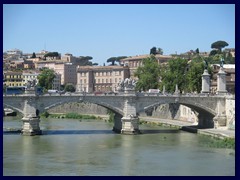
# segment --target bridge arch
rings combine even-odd
[[[24,115],[24,114],[23,110],[20,109],[11,105],[4,103],[3,104],[3,109],[5,107],[10,108],[18,112],[22,115]]]
[[[102,102],[98,102],[91,100],[82,100],[80,101],[77,99],[73,100],[69,100],[56,102],[52,104],[49,104],[48,106],[41,108],[39,108],[42,112],[47,110],[58,106],[61,105],[68,103],[72,103],[77,102],[75,103],[87,102],[101,106],[114,112],[115,113],[119,114],[119,115],[123,116],[123,111],[120,109],[116,107],[114,107],[108,104],[109,103]]]
[[[213,118],[217,115],[217,113],[211,109],[198,103],[190,103],[178,101],[176,102],[170,101],[168,102],[160,102],[154,103],[150,105],[146,106],[137,113],[143,112],[147,113],[145,112],[151,111],[156,107],[165,104],[176,104],[183,105],[189,108],[190,108],[198,113],[198,126],[201,128],[213,128],[214,126]]]

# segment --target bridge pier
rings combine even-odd
[[[122,127],[121,132],[123,134],[138,134],[140,133],[139,128],[139,118],[137,117],[127,116],[129,117],[124,117],[121,119],[122,123]]]
[[[124,134],[138,134],[140,133],[139,128],[139,119],[136,112],[136,97],[135,90],[127,88],[125,88],[124,93],[125,91],[124,108],[124,117],[121,118],[122,126],[121,133]]]
[[[213,118],[214,124],[214,128],[217,129],[217,128],[226,126],[227,119],[226,115],[218,115]]]
[[[35,135],[40,135],[42,134],[42,130],[41,132],[39,125],[40,119],[37,117],[23,117],[22,120],[23,121],[22,132],[21,130],[22,135],[32,136]]]
[[[42,134],[42,130],[41,132],[39,125],[40,120],[39,116],[39,112],[36,107],[38,103],[37,102],[38,98],[37,96],[33,96],[24,100],[24,106],[23,113],[24,111],[24,116],[22,119],[23,123],[22,128],[22,132],[21,130],[22,135],[26,135],[31,136],[36,135],[40,135]],[[34,92],[34,90],[28,90],[27,93],[33,94]]]

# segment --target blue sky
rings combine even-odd
[[[162,48],[165,55],[176,53],[182,53],[199,48],[200,51],[210,51],[212,43],[219,40],[224,40],[229,44],[228,48],[235,48],[235,4],[178,4],[174,5],[170,4],[136,4],[106,5],[100,4],[96,5],[86,4],[66,4],[62,5],[54,4],[40,4],[20,4],[16,5],[12,4],[3,4],[3,51],[16,48],[21,50],[25,53],[39,52],[44,49],[51,51],[57,51],[62,54],[71,53],[75,56],[93,56],[93,61],[102,65],[109,57],[120,56],[131,56],[143,54],[149,54],[150,50],[153,46]]]

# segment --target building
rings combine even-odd
[[[23,71],[22,75],[23,81],[23,86],[27,86],[28,81],[36,80],[36,84],[38,84],[38,79],[37,78],[40,73],[37,71],[31,71],[25,70],[27,71]]]
[[[4,77],[4,85],[8,87],[12,87],[23,86],[23,79],[22,72],[12,72],[8,71],[3,73]]]
[[[103,92],[110,91],[115,91],[117,86],[119,82],[120,81],[126,78],[129,78],[130,75],[129,68],[125,66],[78,66],[77,71],[77,84],[76,91],[82,92],[80,91],[91,92],[89,93],[99,91]]]
[[[44,59],[45,57],[43,56],[49,52],[45,50],[40,51],[39,53],[35,53],[36,57],[37,58]],[[33,53],[24,53],[23,56],[24,57],[27,59],[30,59],[32,57]]]
[[[88,60],[80,57],[76,57],[69,53],[66,53],[65,55],[61,57],[61,60],[71,63],[77,66],[81,66],[85,65],[90,61]]]
[[[138,67],[142,65],[142,63],[143,59],[148,58],[152,55],[138,55],[136,56],[131,56],[127,58],[123,59],[120,60],[120,63],[124,65],[129,67],[130,71],[130,77],[133,79],[137,79],[134,77],[134,73]],[[157,54],[155,56],[159,64],[161,63],[165,63],[169,61],[169,60],[173,58],[174,57],[170,56]]]
[[[16,49],[8,50],[7,53],[6,51],[7,55],[19,55],[17,56],[21,57],[23,53],[22,52],[21,50],[14,48]]]
[[[24,69],[35,69],[35,64],[31,61],[24,61]]]
[[[54,90],[62,90],[60,89],[61,87],[61,74],[57,73],[55,73],[55,78],[53,79],[52,88]]]
[[[35,63],[36,68],[38,69],[47,68],[52,69],[57,73],[58,73],[62,76],[61,79],[61,85],[64,85],[68,83],[73,83],[71,84],[76,85],[77,81],[76,65],[72,63],[69,63],[65,61],[61,60],[57,60],[55,61],[40,61]]]
[[[223,69],[226,74],[226,88],[229,93],[231,93],[235,94],[235,64],[224,64],[223,67]],[[211,82],[211,92],[215,94],[217,90],[217,73],[219,72],[220,66],[219,64],[213,64],[212,66],[213,72],[213,76]]]
[[[54,70],[57,73],[61,74],[61,85],[66,85],[64,84],[70,83],[74,85],[78,84],[77,83],[77,80],[76,65],[75,65],[71,63],[55,63]]]
[[[223,51],[227,53],[230,53],[232,57],[235,57],[235,48],[225,48]]]

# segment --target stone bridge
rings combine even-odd
[[[29,135],[42,134],[39,125],[40,120],[39,118],[39,114],[51,108],[65,103],[74,102],[90,102],[104,107],[111,110],[115,113],[113,131],[128,134],[134,134],[139,132],[139,117],[140,112],[147,112],[152,110],[153,108],[162,104],[178,103],[186,106],[198,112],[199,126],[201,128],[210,128],[222,126],[226,126],[227,119],[226,116],[226,95],[221,95],[209,96],[208,94],[186,95],[176,94],[178,95],[168,95],[149,93],[142,93],[131,91],[128,92],[108,95],[98,95],[82,93],[75,93],[70,95],[48,94],[39,96],[32,93],[13,96],[11,95],[3,95],[3,101],[4,107],[8,107],[16,110],[23,114],[22,122],[23,120],[22,134]]]

